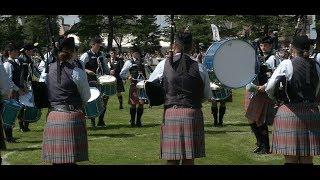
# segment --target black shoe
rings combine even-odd
[[[25,132],[27,132],[31,131],[28,127],[27,129],[26,127]]]
[[[216,127],[218,126],[218,123],[216,122],[214,122],[213,126]]]
[[[16,138],[10,137],[8,139],[7,137],[7,142],[10,143],[16,143],[18,142],[14,139]]]
[[[223,127],[223,123],[218,123],[217,126],[219,127]]]
[[[121,106],[120,104],[119,109],[124,109],[122,105]]]
[[[106,124],[104,123],[98,123],[97,126],[100,127],[106,127]]]
[[[138,127],[142,127],[142,124],[137,122],[136,126]]]
[[[256,153],[258,154],[270,154],[270,149],[264,148],[261,149],[261,150]]]

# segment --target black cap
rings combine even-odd
[[[181,30],[180,33],[179,31],[175,39],[176,41],[182,44],[191,44],[192,42],[192,36],[191,32],[188,31],[184,29],[185,30]]]
[[[137,45],[133,45],[130,49],[130,52],[135,53],[133,52],[138,52],[141,56],[141,51],[139,47]]]
[[[23,45],[23,48],[22,46],[23,50],[28,50],[29,51],[35,49],[35,46],[33,44],[29,43],[28,42],[27,44]]]
[[[58,50],[60,51],[65,47],[69,49],[75,49],[75,42],[73,37],[69,37],[67,38],[63,38],[59,39],[58,46]]]
[[[302,51],[306,51],[310,49],[311,43],[310,38],[309,40],[308,36],[304,35],[302,36],[297,36],[293,37],[293,39],[291,43],[296,49]]]
[[[273,38],[270,36],[265,36],[261,38],[260,41],[261,44],[264,43],[272,44],[273,42]]]
[[[19,51],[18,47],[13,43],[9,43],[6,47],[5,50],[10,51],[14,51],[15,50]]]

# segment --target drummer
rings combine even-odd
[[[117,81],[117,95],[119,102],[119,109],[123,109],[123,101],[122,92],[124,92],[125,91],[123,81],[121,77],[120,78],[120,73],[122,68],[124,64],[124,60],[121,58],[117,56],[117,52],[115,48],[111,48],[110,53],[110,61],[108,62],[108,66],[110,70],[110,75],[112,75],[116,77]]]
[[[3,112],[3,99],[4,99],[8,98],[10,90],[9,85],[9,80],[7,75],[4,69],[4,67],[2,61],[0,61],[0,112]],[[2,116],[0,113],[0,165],[2,164],[1,151],[6,149],[5,138]]]
[[[40,71],[35,67],[35,63],[33,62],[32,57],[35,54],[34,49],[36,48],[33,44],[29,43],[27,43],[22,47],[21,51],[20,49],[21,54],[18,59],[19,63],[21,64],[22,70],[22,78],[24,86],[25,87],[27,88],[28,85],[27,84],[31,82],[29,81],[35,80],[37,81],[39,77],[40,76],[37,77],[36,75],[40,75]],[[23,111],[22,110],[18,117],[19,121],[19,125],[21,133],[22,132],[26,132],[30,131],[29,126],[29,122],[28,122],[23,119],[23,115],[22,113]],[[30,65],[31,69],[29,67]]]
[[[7,61],[3,64],[9,79],[9,86],[12,91],[10,93],[9,98],[12,99],[19,101],[19,96],[23,95],[26,93],[25,88],[22,83],[21,80],[21,76],[22,72],[21,67],[18,63],[18,60],[15,58],[18,58],[19,53],[19,49],[18,48],[15,44],[11,43],[10,42],[6,48],[6,52],[8,53],[8,57]],[[8,143],[15,143],[16,141],[13,137],[12,133],[13,129],[12,127],[6,126],[5,127],[5,131]]]
[[[268,80],[271,76],[273,71],[279,63],[275,58],[272,52],[273,39],[269,36],[266,36],[260,39],[260,48],[263,55],[260,56],[260,69],[259,73],[252,86],[252,88],[248,88],[249,86],[248,84],[247,89],[249,91],[257,91],[254,94],[246,93],[245,102],[245,109],[246,113],[245,115],[248,119],[251,129],[255,136],[257,141],[257,146],[253,151],[254,153],[261,154],[266,154],[270,153],[270,145],[269,138],[268,125],[272,123],[275,114],[274,103],[268,96],[265,91],[266,84]]]
[[[101,47],[103,46],[103,39],[100,37],[95,37],[90,40],[91,49],[81,55],[80,60],[81,61],[86,73],[87,73],[88,79],[90,86],[97,87],[97,76],[100,75],[105,75],[109,74],[109,69],[107,65],[107,62],[105,54],[101,51]],[[100,116],[99,115],[99,120],[97,124],[97,126],[104,127],[106,127],[104,120],[104,117],[106,112],[107,104],[109,97],[104,95],[103,94],[104,106],[104,110]],[[92,127],[96,127],[95,120],[95,118],[91,118],[91,121]]]
[[[137,88],[136,86],[138,82],[138,79],[137,81],[139,75],[143,75],[145,79],[146,78],[145,65],[144,67],[143,61],[141,58],[141,54],[140,49],[136,46],[131,47],[132,59],[126,61],[120,73],[120,75],[123,79],[127,79],[131,81],[129,92],[129,99],[128,103],[131,105],[130,109],[130,113],[131,117],[130,122],[131,127],[138,126],[136,127],[141,127],[142,125],[141,120],[142,114],[143,116],[144,106],[143,108],[145,101],[143,100],[139,100],[137,92]]]

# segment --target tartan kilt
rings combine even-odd
[[[133,105],[139,104],[139,100],[138,96],[137,87],[136,88],[137,83],[135,82],[131,82],[129,92],[129,97],[128,104]]]
[[[298,103],[294,104],[288,104],[280,106],[274,120],[272,138],[272,152],[276,154],[290,155],[299,156],[314,156],[320,154],[320,115],[319,110],[316,103],[311,104],[303,103]]]
[[[80,112],[65,112],[51,111],[48,115],[43,135],[42,158],[45,162],[54,163],[73,163],[81,161],[88,161],[88,143],[86,126],[84,113]]]
[[[250,99],[250,93],[246,91],[244,103],[245,111],[245,117],[248,119],[249,123],[256,123],[258,127],[259,126],[263,125],[264,123],[268,124],[272,124],[276,110],[272,108],[274,108],[274,104],[270,98],[269,99],[266,93],[259,93],[255,95]]]
[[[160,159],[173,160],[192,159],[196,158],[205,157],[205,144],[204,127],[204,123],[203,114],[201,109],[181,108],[169,108],[164,111],[164,121],[161,127],[160,142]]]

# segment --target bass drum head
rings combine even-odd
[[[214,73],[214,77],[222,84],[227,87],[232,88],[240,88],[253,81],[256,76],[256,53],[252,45],[244,41],[240,40],[232,39],[234,40],[227,40],[219,42],[216,42],[210,46],[206,53],[204,63],[208,70],[210,74]]]
[[[32,107],[34,107],[34,101],[32,92],[29,92],[19,97],[19,102],[25,106]]]
[[[145,82],[143,81],[139,81],[141,82],[138,82],[136,86],[138,89],[142,89],[145,88]]]
[[[103,84],[101,85],[107,84],[111,84],[116,82],[116,78],[114,76],[108,75],[105,75],[101,76],[98,78],[99,84]]]
[[[90,87],[90,95],[91,93],[90,99],[86,102],[91,102],[95,100],[100,96],[100,92],[97,88],[93,87]]]

